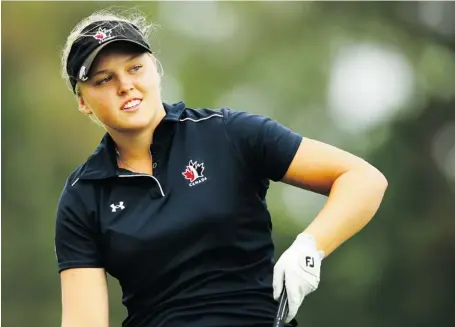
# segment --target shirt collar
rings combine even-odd
[[[119,173],[119,168],[118,168],[114,141],[110,135],[107,132],[103,137],[100,143],[94,152],[89,157],[86,162],[79,179],[103,179],[117,176]],[[184,101],[179,102],[174,104],[170,104],[162,103],[166,114],[158,126],[157,129],[166,122],[178,122],[186,107]]]
[[[164,116],[163,121],[171,121],[178,122],[184,111],[186,107],[185,102],[181,101],[174,104],[169,104],[163,103],[163,106],[166,113],[165,118]]]

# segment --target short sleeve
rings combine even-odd
[[[261,176],[275,181],[279,181],[283,178],[291,163],[298,149],[303,137],[289,128],[268,117],[230,109],[222,109],[224,115],[227,132],[231,141],[245,159],[248,165],[250,165],[261,174]]]
[[[57,212],[55,230],[55,252],[57,259],[59,272],[69,268],[98,267],[102,267],[99,252],[97,238],[97,226],[94,215],[89,213],[77,192],[67,185],[61,194],[58,205]]]

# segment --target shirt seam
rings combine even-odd
[[[230,113],[229,109],[225,108],[227,110],[223,112],[223,124],[225,132],[227,138],[229,143],[234,150],[240,158],[241,161],[244,168],[249,169],[246,158],[245,158],[243,154],[237,146],[230,136],[227,125],[226,124],[226,114],[230,114]]]

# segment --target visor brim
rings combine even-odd
[[[88,80],[88,75],[91,68],[98,54],[108,45],[117,42],[126,42],[137,45],[146,51],[152,53],[151,49],[146,45],[140,42],[129,39],[119,38],[107,41],[101,44],[95,49],[90,53],[84,61],[79,71],[78,76],[78,80],[83,81]]]

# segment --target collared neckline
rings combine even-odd
[[[163,103],[164,111],[165,109],[166,114],[162,121],[169,121],[178,122],[184,111],[186,107],[185,102],[181,101],[174,104],[169,104]]]
[[[109,133],[105,133],[100,143],[94,152],[89,156],[79,177],[82,180],[104,179],[118,176],[122,170],[118,167],[115,148],[115,143]],[[163,103],[163,106],[166,113],[165,117],[160,122],[156,128],[162,130],[161,125],[168,122],[179,122],[180,119],[186,107],[184,102],[182,101],[173,104],[169,104]]]

